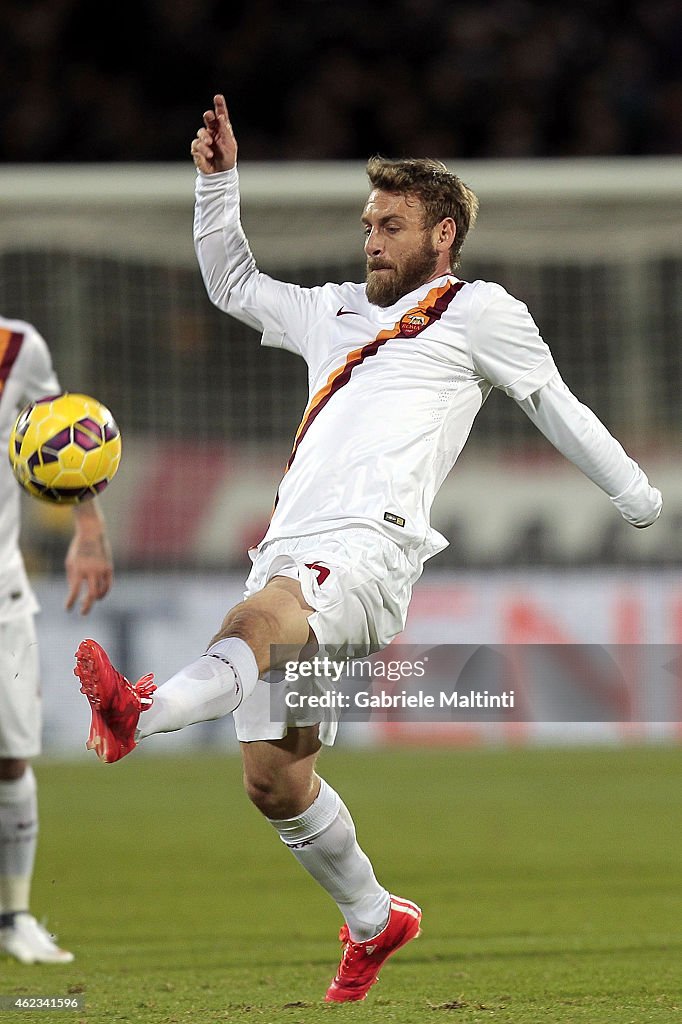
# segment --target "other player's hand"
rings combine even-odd
[[[206,111],[203,116],[204,126],[200,128],[191,145],[192,158],[199,171],[205,174],[217,173],[231,169],[236,165],[237,155],[237,143],[230,121],[224,96],[218,93],[214,98],[214,109]]]
[[[104,598],[109,591],[113,581],[113,564],[110,546],[105,533],[98,536],[81,536],[77,534],[72,539],[65,561],[68,589],[68,595],[66,601],[66,609],[70,610],[75,604],[82,592],[80,610],[83,615],[88,613],[96,601]]]

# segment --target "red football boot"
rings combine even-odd
[[[338,938],[345,944],[339,969],[326,994],[325,1001],[330,1002],[358,1001],[365,999],[370,987],[378,981],[378,974],[385,960],[408,942],[420,935],[421,909],[412,902],[392,895],[389,920],[384,929],[376,936],[364,942],[353,942],[346,924],[342,927]]]
[[[151,695],[157,689],[152,674],[143,676],[134,686],[112,666],[103,648],[91,638],[81,642],[76,653],[76,667],[73,673],[80,679],[82,691],[91,705],[92,721],[86,747],[95,751],[100,760],[106,763],[114,762],[125,756],[136,746],[134,735],[140,713],[148,709],[153,703]]]

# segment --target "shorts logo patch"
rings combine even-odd
[[[404,518],[394,513],[390,512],[385,512],[383,518],[386,521],[400,527],[404,527],[406,522]]]
[[[307,567],[316,573],[318,586],[321,586],[329,576],[331,571],[328,567],[315,562],[311,563],[305,563]]]

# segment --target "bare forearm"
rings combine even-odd
[[[100,599],[108,593],[113,580],[113,561],[104,518],[96,498],[74,507],[74,535],[68,550],[65,563],[69,590],[66,603],[67,608],[71,608],[77,600],[82,587],[84,591],[81,609],[84,614],[88,612],[95,601]]]

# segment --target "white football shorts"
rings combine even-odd
[[[0,758],[31,759],[41,752],[41,736],[42,722],[38,651],[35,625],[33,614],[19,616],[0,624]]]
[[[261,590],[276,575],[299,580],[305,601],[313,610],[308,621],[321,649],[331,658],[341,659],[362,652],[379,650],[388,645],[404,628],[413,585],[422,573],[421,564],[412,564],[401,548],[378,531],[362,527],[348,527],[333,532],[271,541],[253,553],[253,567],[246,582],[245,599]],[[301,693],[301,680],[293,684],[259,680],[253,692],[233,714],[237,737],[242,742],[283,739],[289,727],[303,727],[320,723],[320,740],[327,745],[333,744],[337,730],[337,720],[326,720],[318,709],[291,709],[284,700],[292,685]]]

